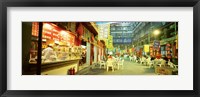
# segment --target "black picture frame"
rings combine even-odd
[[[0,93],[1,97],[87,97],[94,97],[92,96],[101,97],[154,97],[198,97],[200,96],[199,85],[200,80],[199,55],[199,43],[200,21],[200,0],[97,0],[44,0],[1,0],[0,3],[0,33],[0,63]],[[192,90],[116,90],[118,91],[112,90],[69,90],[65,91],[47,90],[40,91],[40,90],[35,91],[27,90],[28,91],[22,90],[7,90],[7,35],[7,7],[68,7],[66,6],[73,7],[127,7],[193,7],[193,25],[194,23],[193,30],[194,28],[193,35],[193,58],[194,65],[193,78],[193,85],[194,89]],[[37,85],[37,83],[34,84]]]

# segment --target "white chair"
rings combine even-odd
[[[168,65],[172,68],[174,68],[173,63],[170,61],[168,61]]]
[[[38,62],[36,61],[37,57],[38,56],[33,57],[30,53],[30,56],[29,63],[34,62]]]
[[[118,58],[116,58],[117,63],[120,59],[119,56]]]
[[[124,60],[122,60],[118,62],[118,70],[120,67],[120,65],[123,70],[123,68]]]
[[[178,69],[178,65],[173,64],[174,68]]]
[[[114,70],[113,61],[109,60],[107,62],[107,73],[109,69],[109,68],[110,66],[113,72]]]
[[[129,56],[130,61],[133,61],[133,57],[131,56]]]
[[[135,57],[135,61],[136,63],[140,63],[141,58],[139,58]]]
[[[163,60],[162,59],[161,64],[157,64],[161,67],[163,66],[167,63],[165,62],[167,61]]]
[[[114,61],[117,62],[119,60],[116,58],[114,58]]]
[[[138,61],[138,63],[142,63],[143,62],[142,58],[139,58]]]
[[[105,62],[101,60],[99,64],[101,69],[103,66],[104,70],[106,67],[106,63]]]
[[[157,65],[159,64],[159,60],[157,59],[158,58],[154,59],[154,64]]]
[[[150,69],[153,65],[153,61],[152,63],[150,56],[147,60],[147,64],[149,67]]]
[[[140,63],[143,64],[146,62],[146,58],[145,57],[141,57],[143,58],[140,58]]]
[[[178,65],[173,64],[172,62],[168,61],[168,64],[171,68],[178,69]]]
[[[114,62],[113,60],[113,64],[114,68],[118,69],[118,66],[120,61],[119,60],[115,60]]]

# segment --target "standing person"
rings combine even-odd
[[[53,49],[53,45],[51,44],[49,44],[47,48],[45,48],[42,52],[42,54],[44,61],[52,61],[57,59],[57,56]]]

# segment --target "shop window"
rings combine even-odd
[[[80,54],[79,53],[81,52],[78,46],[74,46],[75,39],[75,35],[71,32],[63,29],[56,25],[52,23],[46,22],[47,23],[43,23],[42,36],[42,64],[48,62],[53,62],[67,60],[75,59],[80,58]],[[30,59],[29,61],[31,64],[36,63],[37,56],[38,40],[38,31],[39,33],[38,26],[39,26],[38,23],[32,23],[32,35],[31,42],[30,55]],[[50,52],[51,50],[51,55],[47,55],[46,56],[45,51],[48,47]],[[75,52],[73,53],[68,53],[70,52]]]

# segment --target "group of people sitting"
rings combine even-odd
[[[176,66],[169,60],[171,59],[163,58],[158,58],[160,59],[156,58],[153,58],[149,56],[143,56],[139,57],[135,55],[131,55],[133,56],[129,56],[130,61],[134,61],[134,62],[146,65],[150,67],[153,67],[159,65],[160,66],[169,65],[171,67]]]
[[[130,61],[133,61],[139,63],[142,61],[140,60],[145,58],[144,57],[143,55],[141,58],[135,55],[131,55],[133,56],[129,56]]]
[[[110,59],[121,60],[124,58],[121,56],[116,56],[108,54],[107,59],[105,61]]]

